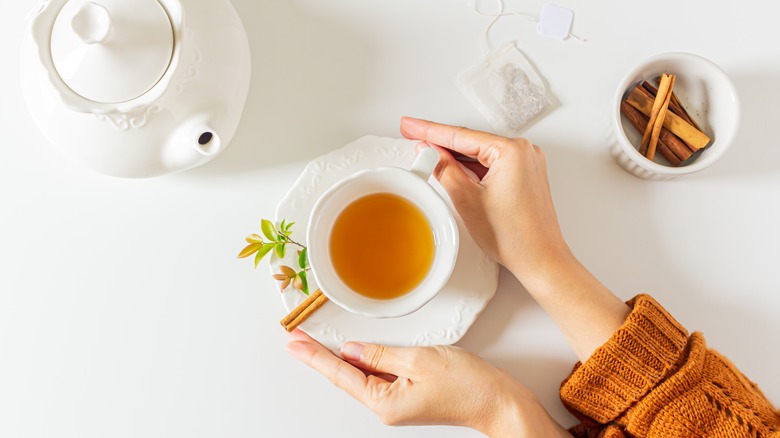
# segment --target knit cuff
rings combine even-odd
[[[686,346],[688,334],[686,330],[650,296],[638,295],[626,304],[633,309],[621,328],[583,364],[579,364],[560,388],[561,401],[575,413],[605,424],[616,418],[644,396],[669,374]]]

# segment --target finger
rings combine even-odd
[[[294,357],[317,371],[326,377],[334,384],[362,403],[366,404],[369,384],[369,379],[363,372],[337,357],[331,352],[315,341],[310,340],[288,342],[286,350]],[[382,384],[376,379],[372,379],[372,385]]]
[[[401,132],[406,138],[419,140],[450,149],[476,159],[486,167],[490,167],[497,157],[501,149],[508,139],[484,132],[407,117],[403,117],[401,121]]]
[[[455,181],[469,179],[477,184],[481,180],[475,173],[465,166],[465,162],[459,161],[454,152],[444,148],[424,142],[417,143],[417,153],[419,154],[423,148],[432,148],[439,153],[439,161],[433,171],[432,175],[441,182],[442,178]],[[472,160],[460,154],[457,154],[465,160]],[[456,173],[459,168],[463,175]],[[482,166],[478,163],[470,161],[478,166]],[[462,178],[464,174],[466,178]]]
[[[434,177],[438,180],[449,196],[457,210],[461,211],[464,206],[464,202],[467,203],[469,199],[473,199],[474,191],[479,188],[480,178],[462,163],[458,161],[445,149],[438,146],[431,146],[440,153],[440,160],[433,172]]]
[[[296,329],[289,333],[290,340],[293,341],[313,341],[313,339],[300,329],[296,327]]]
[[[440,160],[439,165],[435,170],[441,171],[441,167],[452,163],[448,156],[448,155],[452,157],[459,166],[470,179],[475,182],[479,182],[488,173],[489,169],[482,165],[477,161],[457,152],[424,142],[417,143],[417,153],[419,153],[421,149],[428,147],[433,147],[440,155]]]
[[[387,373],[382,373],[372,372],[361,368],[361,364],[357,362],[347,360],[347,362],[359,369],[363,372],[366,377],[372,376],[383,380],[389,383],[392,383],[398,379],[399,377],[395,375]]]
[[[399,377],[391,374],[383,373],[373,373],[371,374],[386,381],[390,383],[391,383],[395,382],[398,378]]]
[[[490,170],[478,162],[469,160],[459,160],[455,159],[459,162],[458,163],[473,173],[478,180],[482,180],[488,172]]]
[[[367,344],[355,342],[348,342],[342,346],[341,353],[344,358],[354,364],[372,373],[379,374],[388,374],[410,378],[414,378],[418,372],[414,366],[416,355],[419,349],[412,347],[393,347],[375,344]]]
[[[462,188],[459,186],[471,184],[474,180],[464,170],[464,166],[451,155],[448,150],[436,145],[430,146],[439,153],[440,159],[433,171],[433,176],[449,191],[456,188]]]

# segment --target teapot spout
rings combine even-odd
[[[205,156],[212,156],[217,154],[221,149],[221,140],[217,132],[206,125],[201,125],[194,128],[194,136],[197,136],[197,140],[192,145],[195,149],[198,152]]]
[[[221,138],[217,130],[213,129],[206,116],[191,117],[172,133],[164,149],[162,157],[166,167],[173,171],[188,169],[202,164],[210,160],[220,152],[223,146]]]

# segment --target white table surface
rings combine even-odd
[[[480,42],[488,19],[473,14],[467,1],[234,0],[248,30],[253,56],[253,80],[243,121],[231,146],[211,164],[188,172],[152,180],[121,180],[86,171],[47,143],[25,110],[18,77],[18,54],[27,15],[35,1],[4,1],[0,15],[0,130],[3,146],[0,161],[0,437],[129,437],[413,436],[479,437],[475,431],[452,428],[392,428],[382,425],[371,413],[283,351],[287,339],[278,322],[285,312],[266,269],[253,270],[249,261],[235,259],[245,235],[258,229],[260,217],[268,217],[307,161],[365,134],[398,136],[398,118],[405,114],[487,130],[486,122],[455,88],[452,77],[483,59]],[[765,391],[774,404],[780,404],[780,278],[778,274],[780,239],[780,147],[777,142],[780,111],[780,52],[776,30],[780,7],[772,2],[678,1],[638,2],[557,0],[576,11],[573,31],[588,42],[563,42],[537,36],[534,25],[513,17],[498,22],[493,35],[497,44],[514,38],[546,79],[560,106],[525,133],[548,154],[550,180],[561,224],[575,253],[603,282],[625,300],[639,292],[650,292],[691,330],[699,330]],[[744,120],[735,145],[720,162],[696,175],[662,183],[640,180],[623,171],[606,153],[606,107],[623,73],[643,58],[664,51],[690,51],[714,60],[734,79],[742,102]],[[557,387],[576,359],[554,325],[512,277],[503,271],[496,296],[459,345],[484,357],[530,387],[564,426],[574,422],[557,399]],[[537,14],[543,0],[507,0],[507,8]]]

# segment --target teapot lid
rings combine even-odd
[[[174,32],[168,13],[157,0],[69,0],[64,5],[55,19],[51,32],[50,48],[52,60],[57,73],[68,87],[81,96],[94,102],[107,103],[120,103],[134,99],[144,94],[158,83],[170,65],[174,47]]]

